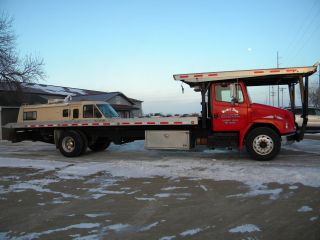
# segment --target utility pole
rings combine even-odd
[[[283,92],[285,88],[283,87],[280,88],[281,93],[282,101],[281,107],[284,107],[283,102]]]
[[[280,107],[280,95],[279,84],[277,88],[278,98],[278,107]],[[279,54],[277,50],[277,68],[279,68]]]
[[[275,95],[274,86],[272,86],[271,94],[272,100],[272,106],[274,106],[274,99]]]

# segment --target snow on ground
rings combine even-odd
[[[251,224],[246,224],[244,225],[238,226],[229,230],[229,232],[234,233],[248,233],[252,232],[261,231],[260,228],[255,225]]]
[[[69,179],[87,177],[102,172],[109,174],[114,177],[131,178],[151,178],[156,176],[160,176],[170,178],[178,178],[183,177],[199,179],[228,180],[240,181],[250,186],[254,191],[247,194],[253,196],[257,194],[272,194],[275,199],[282,189],[275,189],[271,192],[264,189],[264,185],[269,183],[276,182],[282,184],[288,184],[292,185],[300,183],[306,186],[316,187],[320,187],[320,168],[282,165],[263,165],[257,162],[246,162],[234,164],[234,162],[226,161],[222,161],[191,159],[165,159],[143,160],[109,160],[106,162],[96,162],[72,163],[56,161],[7,158],[0,157],[0,167],[33,168],[47,170],[56,170],[56,176],[62,179]],[[106,193],[102,191],[96,193]]]
[[[4,167],[21,168],[29,168],[38,169],[42,170],[49,171],[65,167],[71,164],[69,163],[57,161],[43,160],[22,159],[18,158],[2,158],[4,157],[0,158],[0,167]]]
[[[307,206],[303,206],[296,211],[301,212],[309,212],[314,210],[311,208],[312,207]]]
[[[47,230],[42,232],[36,233],[29,233],[29,234],[14,238],[14,239],[19,240],[31,239],[35,239],[45,236],[43,235],[48,235],[57,232],[66,231],[72,229],[87,229],[96,228],[100,226],[100,224],[98,223],[82,223],[78,224],[72,225],[62,228],[60,228],[51,230]]]

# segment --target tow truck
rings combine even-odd
[[[175,80],[184,82],[196,91],[201,92],[202,117],[168,117],[146,118],[120,118],[111,106],[105,102],[83,101],[74,102],[70,98],[63,101],[53,101],[43,105],[28,105],[20,107],[17,122],[6,124],[4,130],[4,138],[16,143],[24,140],[39,141],[55,144],[62,154],[67,157],[81,156],[89,147],[92,151],[101,151],[106,149],[111,143],[122,144],[138,140],[145,140],[145,148],[150,149],[172,149],[187,150],[193,148],[197,145],[205,145],[211,148],[246,148],[251,158],[262,161],[271,160],[279,153],[282,143],[287,142],[299,141],[303,140],[308,118],[308,78],[317,71],[318,63],[312,66],[232,71],[180,74],[173,75]],[[286,110],[262,104],[252,103],[247,91],[247,86],[262,86],[264,85],[287,85],[289,90],[291,111]],[[300,92],[302,107],[302,125],[298,126],[295,121],[295,88],[297,84],[300,88]]]

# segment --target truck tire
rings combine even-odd
[[[95,143],[88,146],[92,151],[102,151],[109,147],[110,143],[110,140],[106,139],[104,139],[98,138],[95,142]]]
[[[81,138],[81,134],[76,131],[72,130],[64,132],[63,131],[59,139],[59,149],[62,154],[67,157],[75,157],[81,155],[83,148],[84,142],[82,136]]]
[[[266,127],[259,127],[250,131],[247,137],[246,142],[246,147],[247,151],[251,157],[255,160],[262,161],[267,161],[272,159],[279,153],[281,146],[281,141],[280,137],[273,129]]]

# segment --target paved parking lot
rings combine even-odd
[[[144,150],[142,141],[120,146],[112,145],[108,150],[98,153],[89,152],[80,158],[63,158],[53,145],[28,142],[13,144],[6,142],[0,142],[0,239],[168,239],[320,239],[320,140],[310,139],[284,148],[276,159],[270,162],[258,162],[250,160],[245,152],[198,149],[190,152],[168,151],[150,151]]]

